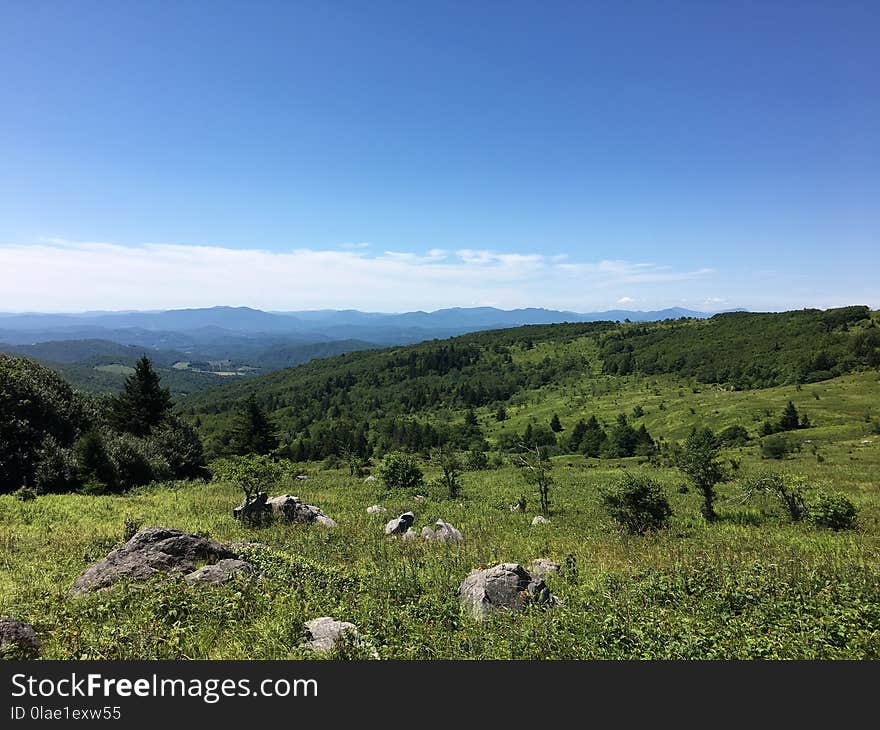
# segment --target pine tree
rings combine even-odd
[[[580,441],[580,448],[582,452],[586,456],[595,458],[600,456],[607,440],[607,436],[595,416],[596,415],[592,415],[585,425],[584,434]]]
[[[786,431],[798,429],[799,423],[799,414],[796,408],[791,401],[788,401],[787,405],[783,412],[779,422],[780,429]]]
[[[150,359],[144,355],[136,364],[134,373],[126,379],[122,392],[111,401],[111,419],[117,429],[140,437],[149,435],[153,429],[163,423],[171,413],[171,396],[169,390],[161,387],[159,375],[154,371]]]
[[[503,404],[498,406],[495,416],[496,421],[501,422],[507,420],[507,413],[505,408]]]
[[[268,454],[278,447],[278,440],[275,428],[268,415],[257,402],[254,394],[251,394],[238,415],[231,431],[229,443],[230,452],[237,455],[256,454]]]
[[[555,433],[559,433],[564,429],[557,414],[554,413],[550,422],[550,426],[551,430]]]

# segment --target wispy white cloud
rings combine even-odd
[[[636,301],[631,295],[633,285],[646,287],[710,278],[711,268],[680,271],[666,265],[618,260],[577,262],[563,256],[466,249],[369,253],[364,244],[325,250],[303,248],[280,252],[256,248],[244,249],[152,243],[133,247],[104,242],[73,242],[60,239],[43,239],[39,243],[0,246],[0,311],[78,311],[90,309],[150,309],[208,306],[219,304],[254,306],[267,309],[348,308],[388,311],[491,304],[500,307],[543,306],[585,311],[608,308],[610,302]],[[659,307],[663,302],[643,295],[640,288],[638,299]]]

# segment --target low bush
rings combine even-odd
[[[424,479],[423,472],[414,457],[406,454],[398,453],[392,453],[385,456],[385,457],[378,467],[378,475],[387,489],[395,489],[412,490],[422,486]]]
[[[610,516],[614,519],[628,532],[635,534],[641,534],[666,527],[672,511],[664,490],[656,481],[646,476],[626,472],[609,487],[603,490],[601,494],[602,504]]]
[[[808,512],[810,521],[817,526],[829,528],[836,531],[854,529],[858,512],[855,505],[844,495],[819,490],[814,499],[809,503]]]

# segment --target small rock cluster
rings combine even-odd
[[[414,512],[406,512],[391,520],[385,526],[385,535],[396,535],[405,540],[414,540],[420,538],[424,540],[448,543],[455,543],[462,542],[463,538],[462,533],[450,524],[441,519],[437,520],[434,528],[425,525],[419,534],[412,528],[415,518]]]

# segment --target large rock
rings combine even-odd
[[[471,572],[459,587],[460,601],[471,611],[475,618],[482,619],[491,611],[496,610],[519,611],[529,602],[552,603],[553,599],[543,580],[533,576],[521,565],[514,563],[505,563],[483,570],[477,569]]]
[[[252,564],[246,561],[237,559],[225,559],[213,564],[204,566],[186,575],[185,580],[191,584],[205,584],[220,585],[233,580],[240,575],[245,577],[253,575],[254,571]]]
[[[86,569],[75,581],[70,592],[74,594],[83,594],[90,591],[108,587],[120,580],[146,580],[159,573],[168,572],[190,573],[196,570],[198,563],[210,563],[238,557],[229,548],[200,536],[189,534],[176,529],[164,527],[148,527],[140,530],[126,543]]]
[[[336,523],[319,508],[313,505],[306,504],[298,497],[286,494],[269,499],[267,503],[275,516],[288,522],[311,523],[317,523],[327,527],[336,527]]]
[[[9,617],[0,619],[0,659],[33,659],[39,655],[40,645],[33,627],[28,624]]]
[[[462,533],[450,524],[439,518],[435,524],[435,530],[428,526],[424,527],[422,531],[422,535],[426,540],[443,542],[448,543],[455,543],[462,542],[463,538]]]
[[[406,533],[413,524],[415,517],[414,512],[405,512],[398,517],[391,520],[386,524],[384,531],[386,535],[396,535]]]
[[[320,617],[307,622],[305,626],[305,642],[300,646],[319,653],[329,652],[336,648],[343,640],[350,646],[368,650],[372,656],[377,656],[374,649],[363,640],[354,624],[343,621],[339,621],[331,617]]]
[[[552,573],[557,574],[561,574],[562,566],[558,563],[546,558],[535,558],[529,565],[529,571],[534,577],[543,578]]]
[[[387,512],[386,508],[379,505],[373,505],[365,509],[367,513],[372,515],[377,514],[383,514]]]

